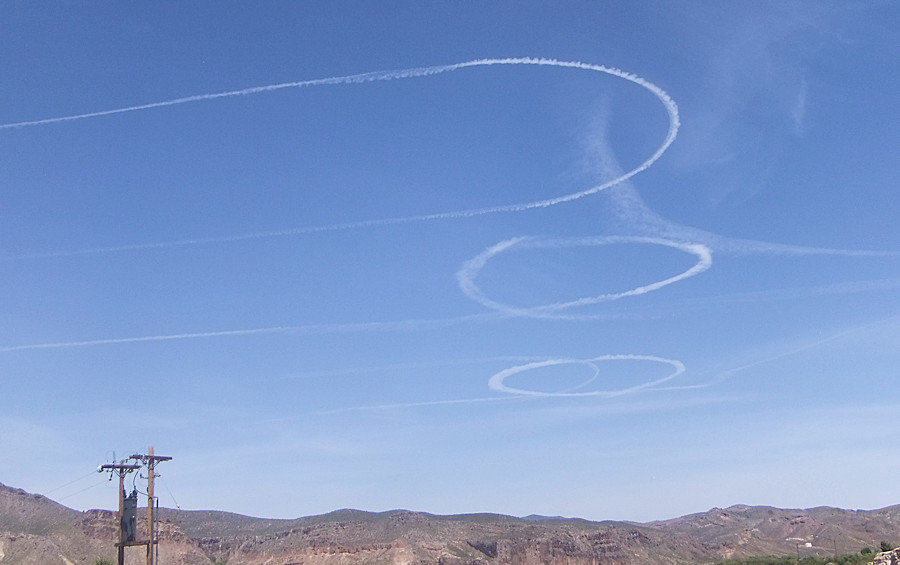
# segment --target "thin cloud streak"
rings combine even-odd
[[[825,337],[782,352],[753,361],[719,372],[707,382],[694,385],[658,388],[654,390],[691,390],[708,388],[730,379],[734,375],[745,370],[772,362],[811,350],[826,344],[851,335],[856,334],[880,325],[900,320],[900,315],[894,315],[886,318],[837,332]]]
[[[712,296],[698,299],[691,302],[706,304],[727,303],[754,302],[776,300],[791,300],[816,297],[894,290],[900,288],[900,279],[880,279],[853,281],[795,288],[758,291],[738,293],[727,295]]]
[[[515,398],[510,396],[504,397],[487,397],[464,399],[440,400],[416,402],[385,404],[353,407],[341,408],[331,410],[317,411],[308,413],[308,415],[316,416],[331,415],[354,412],[381,411],[422,407],[442,406],[447,405],[463,405],[479,403],[487,403],[513,400]]]
[[[873,279],[830,284],[734,293],[673,300],[666,303],[646,306],[638,305],[630,305],[617,316],[612,312],[603,314],[603,319],[624,318],[634,319],[644,317],[667,314],[684,309],[708,308],[728,304],[791,300],[817,299],[821,297],[897,290],[900,286],[900,279]],[[600,315],[580,317],[576,319],[600,319]]]
[[[386,371],[397,371],[428,368],[468,365],[497,362],[527,362],[545,358],[540,356],[510,356],[498,356],[485,358],[438,360],[427,362],[404,363],[376,366],[368,366],[348,369],[311,371],[297,374],[288,375],[275,378],[285,380],[320,378],[342,376],[358,375],[368,373],[376,373]]]
[[[383,322],[369,322],[334,324],[316,324],[202,332],[167,334],[145,336],[33,344],[0,347],[0,353],[46,349],[80,348],[106,345],[148,342],[271,334],[316,335],[348,333],[402,331],[436,329],[464,323],[501,319],[503,316],[490,313],[438,319],[417,319]]]

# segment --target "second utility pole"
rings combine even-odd
[[[134,460],[140,460],[148,466],[148,488],[147,492],[148,498],[148,510],[147,527],[148,533],[147,556],[146,565],[154,565],[154,551],[158,541],[155,537],[154,499],[154,489],[155,467],[157,462],[169,461],[173,457],[165,456],[158,456],[154,454],[154,446],[148,447],[148,454],[135,454],[130,457]]]

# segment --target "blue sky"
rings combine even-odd
[[[174,460],[162,466],[161,505],[292,518],[344,508],[559,515],[649,521],[736,503],[871,508],[900,503],[896,386],[900,356],[900,254],[896,104],[900,9],[895,2],[717,2],[271,3],[65,4],[11,1],[0,8],[0,376],[0,482],[51,496],[74,508],[115,507],[115,486],[90,469],[151,445]]]

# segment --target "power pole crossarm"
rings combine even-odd
[[[148,464],[152,463],[168,461],[172,460],[172,456],[162,456],[156,455],[152,454],[135,454],[130,457],[130,459],[135,460],[140,460],[145,462]]]
[[[106,471],[117,471],[120,475],[124,475],[125,473],[140,469],[142,465],[128,464],[105,464],[100,466],[98,470],[101,472]]]

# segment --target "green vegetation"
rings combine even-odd
[[[830,564],[841,565],[856,565],[869,563],[872,559],[872,549],[866,548],[859,553],[836,556],[807,556],[801,557],[799,562],[795,556],[784,556],[780,557],[770,556],[753,557],[732,559],[717,562],[717,565],[826,565]]]
[[[891,551],[895,548],[893,544],[886,541],[882,541],[880,544],[880,551],[884,552]]]
[[[95,560],[93,565],[113,565],[113,562],[109,560],[105,559],[98,559],[96,560]]]
[[[211,563],[214,565],[227,565],[227,558],[223,558],[222,560],[219,560],[214,557],[210,557]]]
[[[450,553],[456,557],[463,559],[471,559],[472,557],[470,554],[459,547],[451,543],[447,543],[447,549]]]

